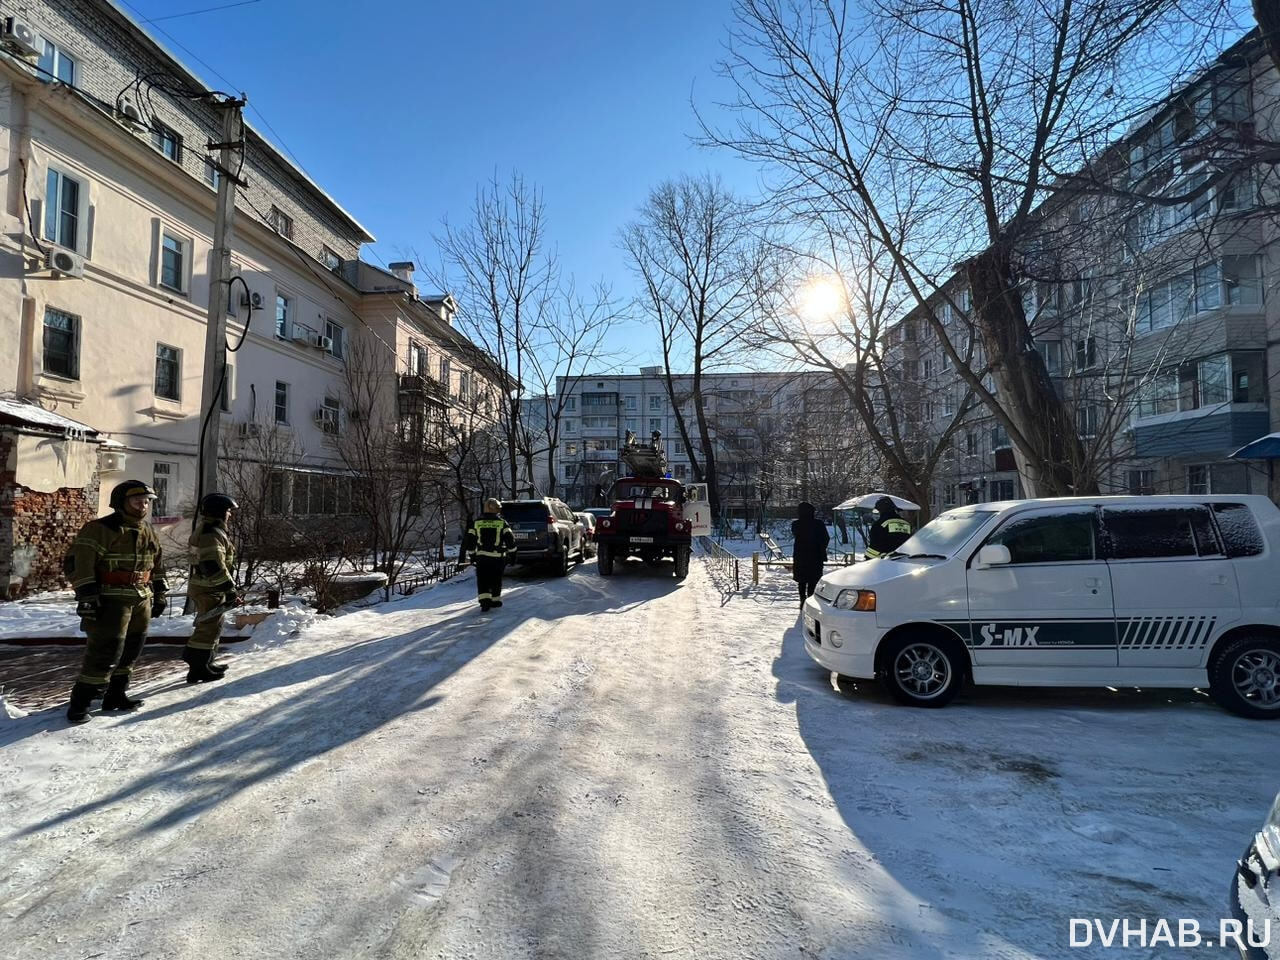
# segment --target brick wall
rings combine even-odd
[[[99,491],[98,474],[85,489],[63,488],[50,493],[34,491],[15,483],[12,458],[16,435],[12,430],[0,429],[0,600],[66,586],[62,573],[62,560],[75,534],[83,524],[96,516]]]
[[[154,48],[105,4],[94,0],[29,0],[11,5],[17,15],[55,43],[65,47],[78,63],[76,87],[113,106],[122,93],[149,119],[153,117],[183,136],[182,168],[204,183],[208,141],[221,139],[221,115],[206,104],[172,97],[144,84],[141,97],[133,84],[139,72],[168,78],[169,85],[184,86],[171,65],[154,52]],[[294,243],[313,257],[319,258],[322,245],[327,245],[345,259],[356,259],[359,249],[359,232],[252,132],[243,176],[249,181],[248,195],[253,205],[266,215],[274,203],[294,220]],[[242,215],[258,218],[241,200],[239,207]],[[215,76],[204,79],[216,84]]]

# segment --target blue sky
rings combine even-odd
[[[730,0],[650,0],[643,4],[594,0],[352,3],[333,0],[260,0],[240,7],[159,21],[146,27],[209,83],[241,88],[275,133],[251,109],[247,119],[294,154],[304,168],[379,239],[368,260],[396,261],[415,247],[426,257],[442,218],[465,223],[478,182],[516,170],[543,189],[552,235],[564,269],[582,285],[603,277],[621,295],[630,295],[633,285],[614,237],[654,184],[683,172],[716,171],[736,190],[755,192],[756,170],[724,152],[697,148],[688,138],[697,131],[689,97],[714,110],[715,69],[730,23]],[[219,5],[229,0],[118,0],[138,20]]]

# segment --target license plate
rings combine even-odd
[[[631,543],[639,543],[648,544],[654,542],[654,537],[633,536],[629,538]]]
[[[530,532],[520,532],[518,531],[514,533],[517,540],[530,540],[535,535]]]
[[[811,616],[805,613],[804,618],[804,622],[805,632],[815,637],[818,635],[818,629],[817,621]]]

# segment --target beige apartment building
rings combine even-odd
[[[0,232],[0,398],[6,399],[0,430],[11,434],[0,480],[0,592],[51,582],[64,538],[85,518],[102,512],[113,484],[133,476],[155,484],[157,525],[180,548],[195,489],[212,242],[219,171],[209,146],[221,136],[221,115],[209,102],[209,88],[111,0],[31,0],[5,6],[0,55],[0,167],[4,199]],[[232,246],[233,281],[227,319],[228,369],[222,395],[224,459],[241,456],[263,429],[287,431],[298,452],[281,487],[279,510],[323,519],[354,513],[352,479],[337,442],[349,419],[347,360],[355,350],[382,356],[390,416],[398,416],[403,373],[439,384],[433,416],[471,407],[495,383],[492,365],[452,327],[452,301],[418,296],[409,263],[382,270],[359,259],[371,233],[272,144],[246,123]],[[14,549],[38,532],[43,547],[14,561]]]
[[[1278,493],[1269,463],[1231,459],[1239,447],[1280,427],[1280,351],[1280,181],[1275,163],[1258,145],[1280,141],[1280,78],[1256,37],[1246,37],[1191,83],[1149,111],[1089,169],[1066,181],[1042,206],[1035,238],[1021,254],[1027,275],[1022,300],[1035,348],[1074,419],[1090,467],[1107,493]],[[980,405],[966,412],[967,385],[950,364],[921,307],[889,327],[883,338],[886,359],[898,383],[899,407],[923,445],[934,445],[959,420],[932,482],[933,509],[1025,495],[1009,439],[991,413]],[[958,273],[928,305],[962,356],[972,350],[971,370],[982,371],[985,361],[967,314],[970,298]],[[1187,198],[1154,203],[1150,198]]]

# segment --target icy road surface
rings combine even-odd
[[[1068,949],[1069,918],[1196,918],[1217,928],[1233,866],[1280,784],[1279,726],[1236,719],[1194,693],[978,691],[940,712],[895,708],[874,688],[836,690],[804,654],[789,580],[725,601],[711,573],[698,561],[684,585],[635,569],[607,581],[585,566],[565,580],[515,579],[502,610],[480,616],[468,580],[311,626],[298,640],[239,656],[227,681],[187,688],[180,678],[151,683],[144,711],[68,729],[57,710],[0,724],[0,956],[22,960],[105,958],[862,958],[875,959],[1205,956],[1205,951]]]

